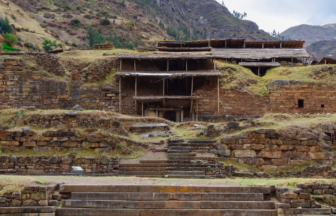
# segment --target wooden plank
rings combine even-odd
[[[121,114],[122,113],[121,110],[121,102],[122,104],[121,99],[121,77],[119,77],[119,113]]]
[[[219,77],[218,80],[218,115],[220,113],[219,108],[220,100],[219,95],[220,97],[219,93],[220,89],[219,91]]]

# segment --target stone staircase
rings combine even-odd
[[[68,196],[71,198],[62,201],[62,207],[57,209],[56,216],[107,216],[155,216],[159,215],[170,216],[247,216],[277,216],[277,211],[274,202],[266,201],[264,197],[268,197],[271,193],[270,187],[205,187],[197,186],[193,187],[185,186],[163,186],[141,185],[62,185],[59,192],[64,196]]]
[[[214,176],[211,172],[215,166],[216,159],[214,156],[208,157],[203,157],[205,156],[198,157],[196,153],[206,153],[215,146],[214,141],[210,140],[169,140],[168,143],[167,152],[168,160],[144,160],[137,164],[119,164],[119,175],[127,176],[148,177],[157,177],[180,178],[210,178]]]

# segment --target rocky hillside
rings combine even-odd
[[[325,57],[336,59],[336,40],[323,40],[325,41],[320,41],[313,43],[306,48],[307,52],[309,52],[311,55],[312,53],[313,58],[319,61],[320,60]]]
[[[318,41],[327,40],[331,40],[336,39],[336,24],[330,24],[322,26],[303,25],[295,26],[288,29],[282,33],[280,35],[286,38],[288,38],[296,40],[302,40],[306,41],[305,46],[308,46],[313,43]]]
[[[274,40],[269,34],[259,29],[258,25],[253,22],[246,20],[237,19],[226,8],[214,0],[100,0],[13,0],[9,3],[4,0],[0,0],[0,10],[8,11],[5,13],[18,28],[26,27],[27,22],[20,19],[14,19],[12,15],[18,18],[18,9],[34,20],[29,21],[30,29],[42,29],[43,33],[23,32],[18,33],[27,41],[31,40],[32,35],[36,34],[36,38],[41,42],[44,37],[51,36],[60,42],[72,46],[87,45],[88,41],[86,36],[90,24],[101,34],[108,38],[111,31],[113,37],[115,32],[121,44],[129,41],[143,46],[154,45],[156,41],[165,38],[170,39],[191,40],[211,38],[245,38],[249,40]]]

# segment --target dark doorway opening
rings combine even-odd
[[[325,108],[324,103],[323,105],[322,103],[321,108]]]
[[[165,119],[175,122],[176,120],[176,111],[166,111],[165,114]]]
[[[185,78],[180,78],[182,79],[176,78],[178,79],[168,79],[167,90],[167,94],[170,95],[178,95],[183,93],[181,92],[187,92],[187,79]]]
[[[299,99],[298,102],[298,108],[304,108],[304,100]]]

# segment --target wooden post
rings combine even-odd
[[[169,71],[169,59],[167,59],[167,71]]]
[[[246,44],[244,39],[244,43],[243,48],[245,49],[246,48]]]
[[[193,99],[191,99],[190,113],[192,113],[193,117],[194,118],[193,105]],[[193,119],[193,120],[194,120],[194,119]]]
[[[227,41],[225,39],[225,48],[227,48]]]
[[[262,49],[264,49],[264,43],[262,43]]]
[[[188,59],[186,59],[186,71],[188,71]]]
[[[293,58],[291,58],[292,62],[292,67],[294,67]]]
[[[121,110],[121,77],[119,77],[119,113],[121,114],[122,113]]]
[[[260,78],[260,67],[258,67],[258,75]]]
[[[208,47],[210,47],[210,38],[208,41]]]
[[[163,79],[163,95],[165,95],[165,79]]]
[[[137,96],[137,77],[135,77],[135,96]],[[137,113],[137,101],[135,98],[135,110]]]
[[[120,59],[120,71],[122,71],[122,59]]]
[[[184,113],[182,109],[181,112],[181,120],[182,124],[184,121],[183,116],[184,118],[183,113]]]
[[[327,63],[326,58],[325,60],[325,66]]]
[[[198,123],[198,100],[196,100],[196,120]]]
[[[143,101],[142,104],[142,117],[144,117],[143,105]]]
[[[194,77],[192,77],[191,88],[191,97],[193,93],[193,83]]]
[[[136,71],[136,60],[134,58],[134,71]]]
[[[214,70],[216,70],[216,66],[215,59],[214,60]]]
[[[219,76],[218,79],[218,115],[220,111],[219,111],[220,97],[219,99],[220,94],[219,89]]]
[[[280,43],[280,47],[282,50],[282,43]]]

